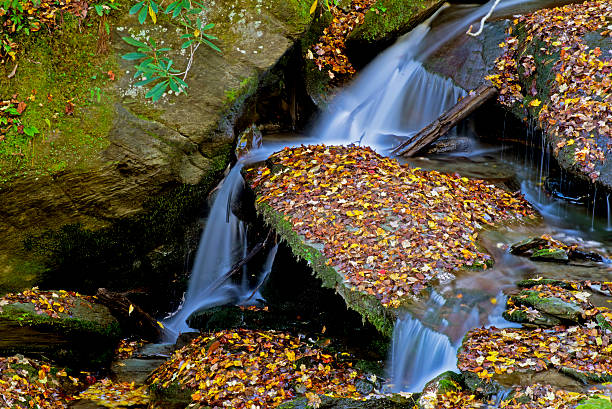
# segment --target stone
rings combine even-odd
[[[568,252],[563,249],[559,248],[545,248],[534,251],[530,258],[530,259],[538,261],[569,262]]]
[[[4,232],[0,248],[0,292],[14,289],[18,282],[16,275],[38,282],[37,274],[44,270],[51,281],[58,278],[57,271],[73,274],[71,260],[79,259],[80,271],[91,271],[91,275],[75,273],[73,285],[95,291],[96,284],[84,282],[84,278],[94,281],[103,274],[97,270],[100,259],[115,269],[104,278],[113,280],[114,287],[149,285],[148,280],[137,281],[150,266],[146,264],[146,254],[162,245],[178,247],[177,253],[188,251],[181,226],[197,223],[197,213],[205,202],[205,195],[219,179],[229,160],[237,131],[247,128],[256,118],[248,103],[267,73],[293,45],[310,24],[309,5],[295,0],[260,3],[253,0],[221,0],[210,6],[206,18],[216,24],[211,33],[217,36],[221,54],[203,45],[198,51],[186,81],[189,86],[187,95],[167,95],[155,104],[144,99],[146,89],[134,88],[133,65],[119,56],[135,49],[120,39],[124,36],[160,36],[168,46],[177,46],[183,41],[164,17],[155,24],[139,25],[136,16],[127,15],[127,7],[113,13],[111,29],[111,57],[119,63],[116,78],[103,93],[108,94],[109,128],[101,148],[90,158],[82,158],[83,164],[47,174],[15,177],[0,185],[0,230]],[[158,274],[170,274],[173,262],[181,268],[182,258],[173,253]],[[178,51],[172,55],[176,65],[185,58]],[[27,239],[30,246],[26,250],[22,242]],[[2,89],[4,94],[11,95],[11,90]],[[78,248],[79,255],[69,248]]]
[[[106,307],[83,300],[77,299],[70,313],[60,313],[58,318],[53,318],[44,313],[35,310],[35,306],[30,303],[11,303],[4,305],[0,308],[0,331],[3,335],[0,341],[0,354],[4,355],[21,354],[35,358],[42,357],[53,360],[56,364],[78,369],[90,369],[103,367],[109,364],[120,335],[119,324]]]
[[[416,395],[405,397],[398,394],[396,395],[387,395],[364,400],[357,400],[342,398],[334,398],[326,396],[320,396],[321,402],[319,408],[332,409],[395,409],[413,407],[416,403]],[[278,406],[279,409],[312,409],[313,407],[309,402],[307,398],[300,398]]]

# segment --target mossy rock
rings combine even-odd
[[[419,395],[415,395],[409,397],[405,397],[400,395],[390,395],[378,398],[374,398],[366,400],[358,400],[343,398],[334,398],[326,396],[320,396],[321,401],[318,407],[322,409],[390,409],[411,408],[415,406]],[[313,407],[306,398],[299,398],[278,406],[279,409],[313,409]]]
[[[0,208],[3,214],[0,229],[5,233],[0,248],[0,293],[31,287],[50,277],[45,287],[56,287],[59,280],[69,282],[66,287],[95,293],[96,285],[117,289],[139,286],[149,288],[151,271],[162,282],[184,284],[184,277],[177,277],[183,269],[185,257],[197,245],[199,216],[206,203],[207,194],[218,181],[231,158],[236,134],[251,125],[257,118],[253,100],[260,84],[310,25],[309,4],[295,0],[262,3],[255,0],[219,1],[209,7],[207,18],[216,25],[213,30],[222,54],[208,47],[199,47],[187,80],[188,95],[166,95],[155,104],[145,99],[146,90],[134,86],[134,63],[121,59],[121,55],[136,51],[120,38],[126,36],[162,36],[166,45],[179,46],[171,57],[178,68],[187,61],[180,54],[180,36],[166,14],[160,13],[157,24],[139,25],[136,16],[128,15],[129,5],[123,4],[109,16],[110,36],[108,53],[97,54],[99,16],[91,12],[82,23],[68,14],[53,31],[41,30],[28,37],[14,78],[6,79],[13,65],[3,68],[0,93],[27,98],[35,87],[37,93],[35,102],[29,103],[22,119],[41,130],[41,134],[18,167],[0,161]],[[99,285],[99,277],[111,271],[111,284]],[[70,98],[75,102],[74,112],[66,115],[65,104]],[[8,153],[4,156],[13,162],[19,157]],[[174,287],[178,295],[184,289]]]
[[[561,324],[563,322],[557,318],[550,315],[541,313],[534,317],[530,317],[527,313],[521,310],[511,311],[513,312],[504,311],[502,315],[504,319],[513,322],[524,324],[526,326],[549,327],[553,327]]]
[[[568,253],[564,250],[559,248],[544,248],[535,251],[529,258],[536,261],[548,261],[564,263],[569,261]]]
[[[347,53],[352,62],[358,66],[362,66],[369,62],[381,50],[390,45],[400,36],[410,30],[430,16],[442,5],[444,1],[432,0],[379,0],[366,12],[364,22],[356,27],[346,39]]]
[[[99,304],[94,304],[84,300],[77,299],[70,313],[60,313],[58,318],[53,318],[44,313],[38,313],[32,303],[11,303],[0,307],[0,331],[3,335],[0,341],[0,354],[5,355],[21,354],[37,358],[45,357],[54,361],[55,363],[77,369],[90,369],[109,364],[118,340],[121,334],[119,324],[106,307]]]
[[[322,287],[335,289],[345,301],[348,307],[358,312],[378,330],[380,334],[389,339],[392,335],[397,312],[384,307],[377,298],[371,295],[352,290],[345,285],[343,276],[331,266],[327,264],[327,260],[315,244],[309,244],[294,231],[289,221],[281,214],[265,203],[260,202],[255,205],[259,215],[264,218],[265,223],[273,227],[282,239],[287,242],[294,255],[300,259],[306,260],[315,274],[322,282]]]
[[[509,299],[516,305],[525,305],[533,308],[543,313],[557,318],[563,320],[579,323],[583,321],[585,311],[581,306],[574,303],[568,302],[556,297],[540,297],[537,291],[525,290],[515,296],[513,296]]]

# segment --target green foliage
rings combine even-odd
[[[104,2],[93,5],[97,15],[100,17],[108,16],[112,10],[118,10],[119,6],[112,1],[104,1]],[[107,36],[110,34],[110,28],[107,21],[104,18],[104,25]]]
[[[166,54],[174,50],[166,47],[158,48],[157,43],[154,39],[149,39],[147,43],[131,37],[123,37],[124,41],[137,48],[136,52],[127,53],[121,57],[129,61],[137,61],[134,78],[141,79],[134,85],[139,86],[151,86],[145,96],[155,102],[169,89],[177,94],[185,93],[188,86],[185,80],[192,65],[194,54],[202,43],[218,52],[222,52],[212,41],[218,38],[206,32],[214,27],[214,23],[207,23],[202,17],[202,12],[206,10],[204,4],[194,0],[176,0],[168,5],[164,12],[185,34],[180,36],[184,41],[181,46],[182,49],[189,49],[189,54],[184,71],[174,68],[174,61]],[[154,0],[145,0],[137,2],[130,10],[129,14],[137,15],[140,24],[144,24],[148,15],[155,25],[160,7]]]
[[[596,398],[591,398],[577,406],[576,409],[612,409],[612,404],[609,398],[598,397]]]

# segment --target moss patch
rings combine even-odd
[[[275,230],[289,245],[296,257],[306,260],[322,283],[323,287],[335,289],[344,299],[348,306],[359,313],[377,328],[383,336],[390,338],[392,335],[395,318],[391,311],[383,307],[377,299],[373,296],[351,290],[343,284],[343,277],[334,268],[327,264],[327,260],[323,254],[313,246],[307,244],[293,229],[289,221],[284,218],[282,214],[276,211],[269,205],[259,202],[256,209],[268,225],[272,226]]]
[[[106,136],[110,128],[114,114],[112,107],[115,97],[111,89],[109,71],[117,72],[114,56],[96,54],[98,35],[98,16],[88,18],[81,23],[69,13],[65,13],[61,24],[50,35],[41,32],[28,36],[23,35],[17,40],[23,45],[24,53],[19,57],[16,75],[11,79],[6,78],[14,66],[10,64],[0,67],[0,96],[5,99],[17,94],[17,99],[27,103],[27,107],[21,116],[22,123],[27,126],[35,126],[40,132],[31,138],[12,129],[0,145],[0,183],[25,174],[46,175],[67,169],[86,169],[98,160],[98,153],[108,145]],[[70,104],[74,104],[74,111],[70,113]]]
[[[366,15],[363,24],[357,27],[350,36],[351,39],[361,39],[369,42],[382,40],[391,35],[398,35],[408,30],[412,27],[422,18],[424,13],[432,8],[435,4],[440,2],[429,0],[412,0],[408,1],[396,0],[378,0]]]

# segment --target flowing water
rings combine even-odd
[[[246,225],[231,210],[232,196],[243,188],[244,181],[241,175],[242,165],[235,165],[222,183],[217,193],[201,238],[191,275],[190,281],[183,302],[178,311],[164,322],[174,338],[182,332],[189,330],[186,320],[193,312],[203,309],[226,304],[245,305],[256,305],[262,298],[258,291],[271,270],[277,249],[276,245],[271,249],[255,283],[249,280],[247,266],[243,266],[238,280],[232,280],[227,274],[233,266],[247,255],[248,247]]]
[[[609,266],[547,266],[507,254],[507,245],[526,237],[548,233],[558,238],[607,253],[612,246],[609,193],[605,198],[606,220],[599,218],[595,208],[569,202],[544,191],[542,182],[551,175],[549,153],[543,143],[540,157],[533,157],[539,150],[533,147],[534,131],[523,135],[512,135],[513,139],[524,139],[529,146],[523,151],[513,146],[487,146],[475,141],[472,152],[410,160],[411,164],[424,168],[460,173],[465,176],[498,181],[517,180],[524,195],[543,214],[544,222],[541,226],[519,226],[483,234],[483,244],[496,260],[495,267],[479,272],[464,272],[451,282],[442,284],[431,293],[428,301],[416,304],[396,323],[389,362],[390,389],[397,391],[419,391],[427,381],[443,371],[456,369],[456,352],[465,333],[471,328],[489,325],[499,327],[512,325],[501,318],[505,301],[503,290],[513,288],[516,281],[541,274],[554,277],[602,279],[610,276]],[[382,154],[388,154],[393,147],[435,119],[465,93],[449,80],[428,72],[421,63],[444,43],[463,32],[490,9],[490,3],[479,7],[453,6],[438,13],[406,35],[379,56],[347,87],[335,98],[330,107],[313,125],[308,137],[266,138],[263,148],[253,153],[250,160],[259,160],[285,146],[312,143],[369,145]],[[248,273],[245,268],[242,280],[224,280],[224,274],[247,252],[246,227],[230,210],[233,191],[241,188],[240,166],[235,166],[223,182],[212,208],[197,254],[189,287],[181,308],[165,323],[177,333],[187,329],[185,319],[193,312],[206,307],[230,303],[254,303],[252,280],[245,279]],[[501,15],[543,7],[551,2],[508,0],[500,3],[495,14]],[[264,280],[272,265],[275,252],[274,247],[256,282]],[[435,19],[442,21],[431,28]]]

